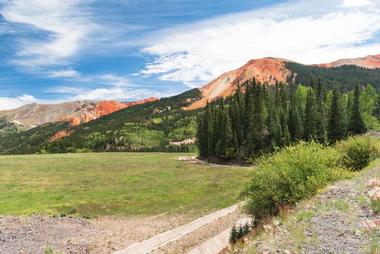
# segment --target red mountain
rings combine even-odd
[[[186,108],[188,110],[196,109],[206,105],[207,101],[211,101],[218,97],[228,97],[235,91],[238,84],[254,78],[258,81],[263,83],[274,84],[277,82],[288,82],[293,75],[292,71],[286,68],[286,62],[295,62],[283,59],[267,57],[259,59],[251,60],[246,64],[235,70],[227,72],[212,81],[200,89],[203,97]],[[368,57],[349,59],[344,59],[324,64],[313,65],[323,68],[327,68],[336,67],[344,65],[354,65],[371,69],[380,68],[380,53],[379,55],[367,56]]]

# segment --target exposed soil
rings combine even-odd
[[[213,222],[202,227],[183,237],[178,240],[171,243],[151,253],[158,254],[164,253],[171,254],[186,253],[193,248],[198,245],[218,234],[228,228],[232,227],[241,216],[241,214],[237,211],[230,214]]]
[[[181,161],[186,161],[192,164],[204,165],[208,166],[217,167],[238,167],[253,168],[252,164],[240,160],[226,161],[221,161],[215,158],[215,159],[202,160],[196,156],[182,156],[177,159]]]
[[[60,251],[64,253],[111,253],[116,250],[122,249],[131,244],[185,223],[192,219],[184,216],[172,216],[164,215],[148,217],[114,218],[107,217],[99,219],[88,219],[69,217],[65,217],[61,218],[36,215],[29,217],[22,217],[10,216],[0,217],[0,253],[5,253],[9,254],[18,253],[43,253],[49,245],[55,251]]]

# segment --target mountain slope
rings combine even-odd
[[[331,86],[331,82],[335,81],[344,86],[348,84],[342,84],[348,81],[350,82],[355,80],[355,78],[344,78],[348,75],[351,76],[355,75],[359,82],[366,83],[370,83],[377,87],[378,82],[380,91],[380,71],[376,68],[380,68],[380,55],[375,55],[354,59],[343,59],[331,63],[315,65],[304,65],[292,61],[279,58],[271,58],[271,57],[252,60],[238,69],[228,72],[223,74],[200,89],[202,95],[202,99],[187,107],[188,110],[196,109],[205,106],[207,101],[211,101],[218,97],[229,97],[236,89],[238,84],[254,78],[261,83],[266,83],[270,85],[280,82],[285,83],[289,82],[309,84],[311,79],[319,78]]]
[[[21,128],[28,129],[41,125],[49,123],[62,122],[70,122],[70,124],[74,126],[91,121],[100,117],[131,106],[153,101],[157,100],[159,99],[151,97],[143,100],[126,103],[122,103],[115,101],[102,101],[98,102],[94,101],[83,101],[67,102],[59,104],[37,104],[37,103],[25,105],[21,107],[12,110],[0,111],[0,118],[9,122]]]
[[[194,111],[184,111],[180,108],[187,106],[195,101],[200,99],[200,93],[198,89],[193,89],[182,94],[175,96],[145,103],[133,105],[110,114],[98,118],[89,122],[74,126],[67,122],[58,122],[41,125],[23,132],[17,133],[0,138],[0,153],[7,154],[21,154],[30,153],[53,152],[100,151],[168,151],[172,150],[181,151],[186,151],[193,144],[185,145],[170,145],[171,141],[179,141],[194,138],[196,130],[196,121]]]
[[[359,58],[352,58],[342,59],[329,63],[323,64],[319,64],[316,66],[328,68],[337,67],[345,65],[354,65],[360,67],[371,69],[373,69],[380,68],[380,54],[376,54],[378,55],[370,55],[365,57]]]
[[[233,94],[238,84],[241,84],[248,80],[254,78],[258,81],[264,83],[273,84],[277,82],[281,82],[285,83],[292,77],[292,72],[286,68],[285,64],[287,60],[276,58],[264,58],[260,59],[252,60],[243,66],[235,70],[223,74],[205,86],[200,88],[203,98],[190,106],[186,109],[190,110],[205,106],[206,102],[219,97],[227,97]]]

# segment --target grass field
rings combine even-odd
[[[195,212],[200,213],[227,206],[236,202],[240,193],[250,176],[250,169],[244,168],[216,167],[197,165],[175,159],[183,154],[146,153],[91,153],[85,154],[28,155],[14,156],[0,156],[0,215],[19,215],[37,213],[64,215],[70,214],[87,217],[107,215],[152,215],[166,212],[171,213]]]

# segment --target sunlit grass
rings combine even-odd
[[[0,156],[0,214],[23,214],[42,213],[62,215],[74,214],[87,217],[106,215],[151,215],[163,213],[181,213],[190,211],[200,213],[227,206],[237,202],[238,197],[249,177],[251,170],[246,168],[214,167],[196,165],[175,159],[183,154],[146,153],[91,153],[87,154],[30,155],[14,156]]]

